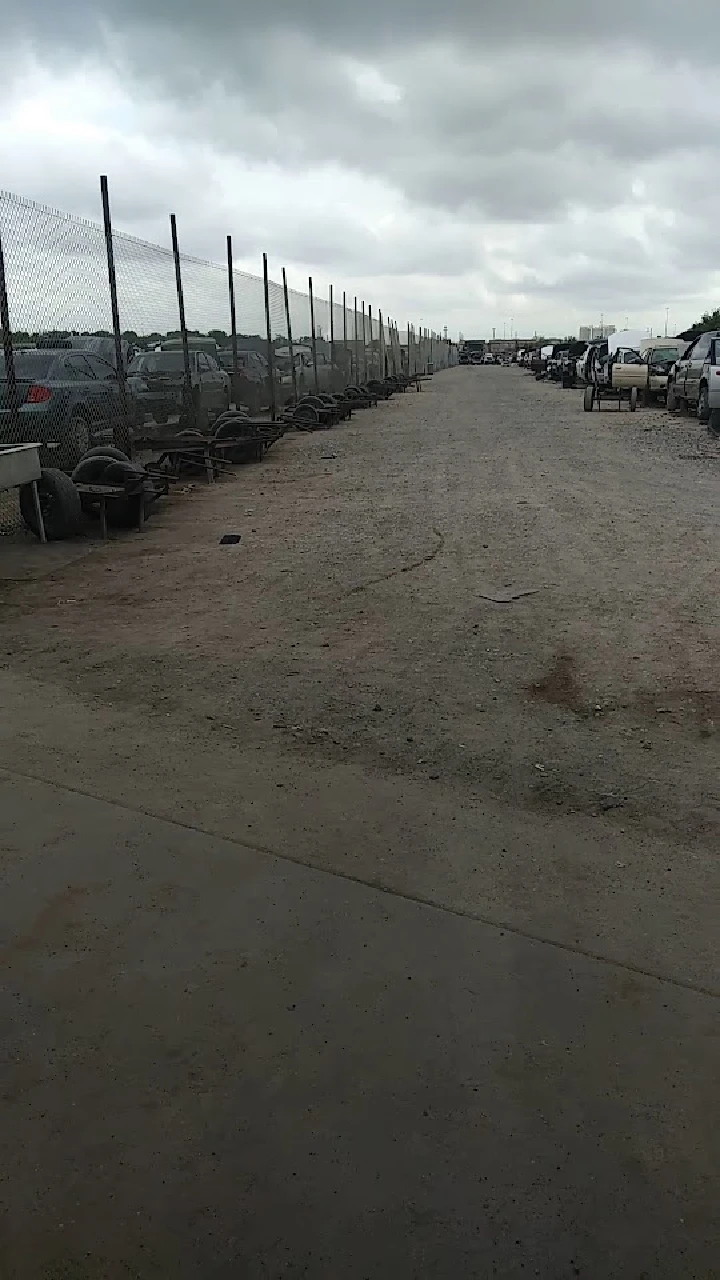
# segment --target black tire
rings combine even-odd
[[[666,399],[666,407],[669,412],[674,412],[677,407],[677,400],[674,385],[668,385]]]
[[[152,416],[155,423],[160,426],[163,426],[167,424],[169,420],[169,411],[158,409],[153,411]]]
[[[248,419],[240,415],[233,418],[226,417],[220,422],[216,426],[213,433],[213,438],[218,441],[230,439],[242,439],[252,434],[252,428],[250,428]]]
[[[107,483],[105,479],[105,472],[111,462],[121,461],[129,465],[127,459],[116,459],[104,454],[95,454],[91,456],[87,456],[80,461],[72,473],[72,479],[75,484],[100,484]]]
[[[54,468],[43,468],[37,484],[46,537],[48,541],[62,540],[79,532],[82,522],[82,512],[79,495],[72,479],[62,471]],[[31,483],[20,487],[19,494],[20,511],[25,524],[36,536],[40,535]]]
[[[121,528],[130,528],[138,524],[141,504],[145,503],[148,496],[154,492],[152,482],[142,466],[128,461],[108,460],[101,484],[121,486],[132,478],[143,479],[143,492],[123,500],[117,499],[107,504],[107,522],[110,527]]]
[[[247,424],[249,421],[249,415],[244,412],[229,410],[219,417],[213,427],[213,436],[216,438],[222,438],[219,434],[227,424],[238,425]]]
[[[644,408],[649,408],[652,404],[652,395],[650,390],[647,386],[643,389],[642,398],[642,404]]]
[[[87,420],[82,413],[74,412],[70,417],[66,425],[62,430],[62,442],[56,456],[59,469],[71,472],[91,446],[91,433]]]
[[[293,419],[296,425],[301,429],[311,429],[319,424],[320,419],[317,410],[313,405],[307,404],[300,404],[295,409],[293,415]]]
[[[109,462],[117,460],[101,453],[95,453],[82,459],[71,475],[75,484],[100,484],[104,483],[105,470]],[[90,495],[80,494],[80,501],[83,514],[92,519],[99,519],[99,500]]]
[[[710,419],[710,415],[709,392],[707,386],[701,386],[700,393],[697,409],[697,416],[699,421],[704,424],[708,423]]]
[[[81,462],[90,457],[101,456],[119,461],[130,461],[128,455],[119,449],[112,446],[104,445],[100,445],[88,450],[85,454]],[[73,475],[73,479],[77,478]]]
[[[81,460],[73,473],[73,481],[77,484],[105,484],[122,485],[129,475],[145,475],[144,468],[138,464],[133,464],[118,450],[113,450],[120,458],[97,452]],[[126,528],[137,523],[139,515],[139,496],[128,498],[127,503],[116,501],[107,504],[107,514],[108,524]],[[98,519],[100,506],[99,498],[92,495],[84,494],[79,496],[83,513],[91,519]]]
[[[592,411],[595,400],[595,388],[591,385],[589,385],[585,388],[583,400],[583,407],[586,412]]]
[[[709,434],[714,437],[720,437],[720,409],[711,409],[707,427]]]
[[[638,391],[637,387],[632,387],[630,391],[629,403],[629,407],[631,412],[635,412],[637,408],[638,400]]]

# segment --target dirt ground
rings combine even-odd
[[[0,544],[0,761],[6,798],[29,787],[24,806],[50,804],[31,788],[48,784],[79,805],[96,800],[273,858],[371,889],[382,901],[426,904],[459,928],[470,921],[559,955],[599,964],[631,1005],[642,984],[702,1001],[702,1025],[717,989],[717,855],[720,831],[718,509],[720,452],[697,425],[659,410],[583,414],[581,394],[538,383],[516,369],[461,367],[323,434],[286,436],[260,466],[247,466],[212,488],[198,482],[164,503],[142,533],[86,545],[44,574],[41,548],[32,548],[31,576],[4,574]],[[445,1252],[438,1241],[432,1263],[344,1264],[280,1262],[264,1241],[241,1272],[201,1252],[192,1275],[492,1275],[488,1260]],[[542,1269],[543,1252],[513,1254],[496,1273],[550,1275],[711,1276],[710,1222],[700,1214],[680,1252],[625,1268],[626,1252],[605,1272],[599,1255]],[[74,917],[64,872],[43,898],[43,860],[32,862],[33,899],[15,863],[20,817],[6,827],[4,932],[13,982],[22,993],[33,948],[12,941],[53,902]],[[34,1154],[40,1162],[64,1077],[44,1080],[36,1099],[13,1094],[13,1134],[32,1122]],[[706,1190],[710,1157],[701,1119],[706,1101],[684,1080],[698,1112],[692,1147],[681,1158]],[[91,1276],[103,1270],[43,1271],[11,1230],[6,1247],[7,1275]],[[11,1222],[33,1220],[32,1163],[15,1157]],[[658,1037],[659,1068],[672,1036],[689,1036],[706,1069],[712,1043],[685,1012],[681,1028]],[[133,1260],[121,1274],[169,1274],[160,1244],[156,1272]],[[33,854],[53,847],[51,828],[34,837]],[[32,969],[33,1000],[44,1004],[43,975]],[[585,1008],[581,1023],[592,1042],[593,1012]],[[237,545],[220,545],[224,533],[241,534]],[[667,1137],[666,1162],[681,1156]],[[231,891],[224,880],[212,903]]]

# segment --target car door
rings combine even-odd
[[[685,396],[688,404],[696,404],[699,397],[699,388],[703,367],[709,356],[712,338],[706,333],[698,338],[689,355],[685,378]]]
[[[676,394],[684,399],[686,392],[686,381],[689,362],[696,344],[691,344],[681,358],[675,363],[672,379],[672,383],[675,389]]]

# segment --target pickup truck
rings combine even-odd
[[[720,408],[720,331],[711,331],[700,335],[675,364],[669,377],[667,387],[667,407],[671,411],[677,407],[684,406],[695,411],[699,420],[706,423],[717,421]]]

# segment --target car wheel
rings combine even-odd
[[[82,513],[79,494],[71,478],[62,471],[54,468],[43,468],[37,486],[46,537],[48,541],[62,540],[79,532],[82,522]],[[26,484],[19,489],[19,502],[22,518],[27,527],[39,537],[40,533],[35,504],[32,484]]]
[[[637,408],[638,400],[638,391],[637,387],[632,387],[630,393],[629,403],[629,407],[631,412],[635,412]]]
[[[720,438],[720,409],[711,409],[708,421],[708,431],[711,436]]]
[[[675,390],[673,386],[669,385],[667,389],[666,402],[666,407],[669,412],[674,412],[677,407],[677,400]]]
[[[709,394],[707,386],[701,386],[700,393],[697,409],[697,415],[699,422],[706,424],[710,418]]]
[[[594,387],[590,385],[585,388],[583,400],[583,407],[586,412],[592,411],[594,405],[595,395]]]
[[[72,414],[63,433],[63,442],[58,452],[59,468],[70,473],[90,448],[90,430],[86,419],[80,414]]]

